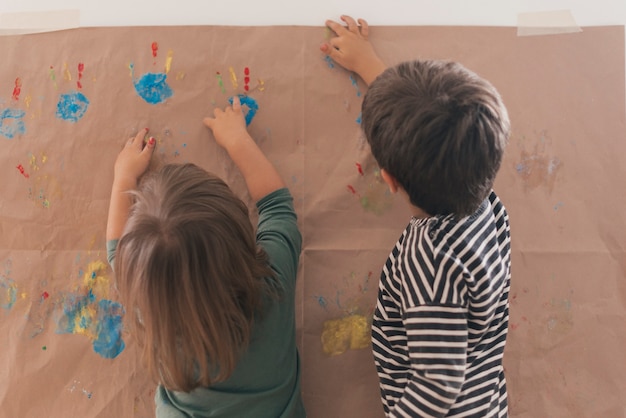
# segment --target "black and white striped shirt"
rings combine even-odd
[[[506,210],[493,191],[473,216],[455,220],[453,216],[412,219],[389,256],[381,275],[378,300],[372,327],[373,348],[385,413],[390,417],[507,417],[506,385],[502,363],[508,325],[508,296],[510,284],[510,228]]]

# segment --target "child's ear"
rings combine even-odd
[[[398,181],[390,174],[384,169],[381,169],[381,176],[383,180],[388,186],[391,193],[396,193],[400,187]]]

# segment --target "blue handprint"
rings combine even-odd
[[[5,108],[0,114],[0,134],[8,139],[13,139],[17,135],[25,134],[25,125],[24,121],[25,111],[15,108]],[[13,91],[13,100],[17,102],[20,94],[22,85],[21,78],[17,77],[15,81],[15,87]]]
[[[25,113],[22,109],[8,108],[3,110],[0,114],[0,134],[8,139],[13,139],[17,135],[21,135],[25,133],[25,124],[23,120]]]
[[[56,117],[60,119],[75,123],[83,117],[89,106],[90,102],[84,94],[78,90],[72,90],[72,91],[60,95],[57,104]],[[84,63],[78,63],[78,77],[76,83],[78,89],[82,88],[81,80],[83,75],[84,67]],[[56,87],[56,78],[54,75],[54,70],[51,66],[50,78],[54,81]],[[71,77],[66,64],[65,69],[66,79],[71,81]]]
[[[149,72],[144,74],[138,79],[135,78],[134,73],[134,66],[131,62],[129,66],[134,87],[137,94],[149,104],[156,104],[161,103],[173,95],[173,91],[167,82],[167,75],[170,69],[173,53],[169,50],[166,60],[164,72],[160,73]],[[152,54],[155,59],[157,55],[158,44],[154,41],[152,44]]]
[[[255,99],[247,95],[239,94],[238,96],[240,100],[241,105],[247,107],[247,111],[245,115],[246,126],[248,126],[251,122],[255,116],[258,109],[258,104]],[[233,97],[230,97],[228,100],[232,106],[233,101]]]
[[[148,103],[153,104],[157,104],[162,102],[173,95],[173,92],[166,80],[168,74],[162,73],[146,73],[138,80],[133,79],[133,84],[138,95]]]
[[[60,95],[57,105],[56,117],[65,120],[72,122],[76,122],[83,117],[90,103],[86,96],[82,93],[78,91],[74,91]]]

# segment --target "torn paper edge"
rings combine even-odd
[[[517,17],[518,24],[517,31],[517,36],[532,36],[574,33],[582,32],[582,29],[577,24],[570,10],[560,10],[556,11],[552,11],[525,13],[519,13]]]
[[[80,27],[80,10],[58,10],[31,12],[22,12],[0,13],[0,35],[12,35],[48,32],[76,28]]]

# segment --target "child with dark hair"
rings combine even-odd
[[[359,74],[369,87],[362,104],[362,128],[390,192],[399,192],[408,199],[413,215],[383,267],[372,327],[373,350],[384,410],[388,417],[507,417],[507,390],[502,362],[508,326],[510,275],[510,228],[506,210],[492,189],[509,135],[509,117],[499,94],[491,84],[457,63],[427,60],[410,61],[387,69],[368,41],[368,22],[341,16],[347,27],[330,20],[325,24],[338,35],[322,45],[321,50],[342,66]]]
[[[239,100],[236,96],[226,111],[216,109],[213,117],[204,118],[204,122],[241,171],[259,213],[256,234],[250,221],[247,207],[222,180],[193,164],[168,165],[139,179],[147,169],[155,146],[154,137],[143,146],[147,128],[128,141],[116,160],[106,235],[109,260],[114,268],[117,283],[148,371],[159,384],[155,397],[157,417],[234,417],[305,418],[300,389],[300,367],[295,341],[295,283],[301,246],[301,238],[291,196],[279,175],[248,133]]]

